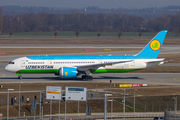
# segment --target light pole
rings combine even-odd
[[[39,112],[39,118],[41,118],[41,90],[40,92],[40,102],[39,107],[40,105]]]
[[[66,120],[66,96],[61,96],[65,98],[65,120]]]
[[[58,120],[60,120],[60,95],[62,94],[59,94],[59,113]]]
[[[104,120],[106,120],[107,116],[107,96],[112,96],[112,94],[104,94]]]
[[[52,115],[52,96],[51,94],[50,106],[50,120],[52,120],[51,113]]]
[[[3,96],[1,96],[1,106],[3,106]]]
[[[8,89],[7,92],[8,92],[7,95],[7,120],[8,120],[9,112],[9,91],[11,90],[15,90],[13,89]]]
[[[42,92],[42,120],[43,120],[43,90]]]
[[[113,108],[113,100],[109,100],[107,101],[111,101],[111,120],[112,120],[112,116]]]
[[[176,120],[176,116],[177,106],[177,94],[173,94],[176,96],[171,99],[174,99],[174,120]]]
[[[19,82],[19,118],[20,116],[20,98],[21,100],[20,93],[20,89],[21,85],[20,87],[21,83],[22,83],[24,82]]]
[[[125,95],[126,89],[121,89],[124,90],[124,98],[123,103],[124,101],[123,108],[123,120],[125,120]]]
[[[159,103],[159,113],[161,109],[161,103]]]
[[[79,113],[79,99],[78,101],[78,115]]]
[[[134,89],[134,114],[135,112],[135,91],[137,91],[137,89]]]
[[[66,95],[65,97],[65,120],[66,120]]]

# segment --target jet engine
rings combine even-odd
[[[63,68],[59,68],[59,74],[60,78],[76,78],[77,76],[77,72],[78,74],[77,68],[71,67],[61,67]]]

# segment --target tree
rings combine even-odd
[[[55,40],[58,32],[56,31],[54,32],[55,38]]]
[[[76,29],[75,32],[76,36],[76,40],[78,38],[80,30]]]
[[[122,34],[122,31],[118,31],[118,34],[119,40]]]
[[[9,38],[11,38],[11,35],[14,33],[11,31],[8,33],[10,34]]]
[[[99,36],[102,34],[99,32],[97,34],[99,40]]]
[[[3,23],[3,12],[1,6],[0,8],[0,35],[1,35]]]
[[[178,27],[178,36],[180,36],[180,27]]]
[[[140,33],[139,31],[139,40],[142,35],[141,31]]]
[[[34,35],[39,35],[39,33],[37,29],[34,30]]]

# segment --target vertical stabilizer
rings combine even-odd
[[[157,58],[161,48],[164,40],[167,33],[167,30],[163,30],[161,31],[147,44],[140,53],[137,54],[136,57],[141,58]]]

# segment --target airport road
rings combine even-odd
[[[155,84],[161,84],[176,85],[180,85],[180,74],[178,73],[114,73],[108,73],[104,74],[94,74],[92,75],[94,79],[91,81],[88,82],[108,82],[108,84],[111,79],[113,83],[136,83]],[[4,70],[4,68],[7,63],[0,63],[0,83],[17,83],[21,81],[22,81],[25,83],[31,83],[56,82],[87,82],[82,80],[81,81],[81,77],[76,78],[78,79],[64,80],[59,78],[59,77],[52,74],[22,74],[23,78],[22,80],[17,79],[17,75],[15,73],[11,73]]]
[[[178,73],[123,73],[113,74],[107,73],[109,74],[93,74],[94,79],[91,81],[88,82],[105,82],[109,83],[109,82],[111,79],[113,83],[126,83],[149,84],[153,84],[172,85],[180,85],[180,74]],[[77,79],[71,79],[65,80],[58,78],[60,77],[55,76],[52,74],[34,74],[32,75],[28,74],[24,74],[22,80],[17,79],[17,77],[16,75],[12,73],[8,73],[4,74],[1,73],[0,79],[0,83],[18,83],[22,81],[22,82],[27,83],[33,83],[56,82],[87,82],[80,79],[82,78],[78,77]]]

